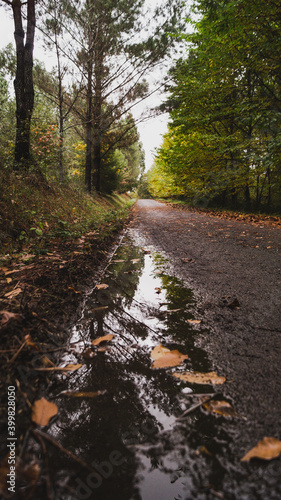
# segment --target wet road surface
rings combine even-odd
[[[69,375],[60,374],[50,387],[50,395],[60,408],[59,418],[49,427],[50,435],[87,464],[89,470],[58,452],[50,463],[57,499],[138,500],[205,500],[219,498],[234,500],[276,500],[281,498],[280,474],[281,466],[280,458],[267,463],[256,460],[247,464],[240,461],[244,454],[266,435],[280,438],[280,375],[280,230],[249,225],[195,213],[181,212],[151,200],[141,200],[137,204],[133,221],[108,263],[99,284],[85,299],[82,318],[71,332],[68,351],[62,360],[66,363],[82,363],[81,369]],[[151,350],[160,345],[188,356],[179,366],[157,369],[152,367]],[[226,377],[226,383],[221,385],[188,384],[173,375],[186,371],[215,372]],[[226,401],[236,410],[233,416],[213,414],[204,407],[204,396],[215,401]],[[93,344],[106,335],[112,335],[111,340]],[[70,394],[78,391],[83,393],[78,397]],[[94,397],[87,396],[88,392],[95,393]]]

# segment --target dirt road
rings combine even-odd
[[[233,403],[238,414],[244,417],[240,422],[239,439],[232,444],[238,455],[251,448],[265,436],[271,436],[281,439],[281,307],[280,296],[281,274],[281,236],[279,228],[266,226],[262,223],[248,224],[234,220],[228,220],[204,214],[180,210],[152,200],[139,200],[135,208],[135,218],[132,226],[146,244],[150,244],[167,255],[172,272],[194,291],[198,300],[198,314],[207,330],[200,335],[200,345],[209,352],[210,356],[218,370],[226,375],[228,381],[227,392]],[[267,468],[261,469],[254,465],[249,470],[249,481],[257,483],[252,496],[246,496],[242,498],[277,498],[280,492],[281,464],[280,458]]]

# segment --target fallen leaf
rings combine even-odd
[[[12,319],[16,320],[20,320],[21,318],[20,314],[16,313],[14,313],[3,310],[4,311],[0,311],[0,314],[2,314],[1,325],[5,325],[9,321]]]
[[[160,294],[161,292],[161,288],[157,287],[155,287],[155,289],[156,293]]]
[[[205,384],[209,384],[216,385],[223,384],[226,380],[226,378],[222,376],[218,376],[216,372],[201,373],[199,372],[182,372],[180,373],[174,373],[173,375],[183,381],[190,382],[188,383]]]
[[[170,352],[172,352],[167,348],[163,347],[162,345],[155,346],[151,353],[151,358],[155,360],[158,359],[164,355]]]
[[[134,264],[140,262],[140,259],[131,259],[131,262]]]
[[[106,289],[110,286],[107,284],[98,284],[100,285],[96,285],[96,288],[99,290]]]
[[[206,410],[212,413],[213,413],[224,416],[236,416],[237,414],[233,407],[227,402],[225,401],[216,400],[212,400],[210,401],[203,404],[203,405]]]
[[[113,263],[121,263],[126,261],[123,259],[119,259],[117,260],[118,259],[110,261]]]
[[[109,341],[113,339],[115,335],[113,334],[107,334],[107,335],[100,337],[92,341],[92,345],[97,346],[95,345],[99,345],[102,341],[103,342]]]
[[[51,367],[46,367],[36,368],[36,371],[75,371],[82,367],[84,365],[80,364],[69,364],[64,367],[55,367],[57,366]]]
[[[72,287],[68,287],[68,289],[72,291],[76,294],[81,294],[81,291],[77,291]]]
[[[4,296],[10,299],[14,298],[15,297],[20,293],[22,292],[22,289],[20,288],[16,288],[10,292],[6,293]]]
[[[193,319],[195,320],[191,319],[187,319],[187,322],[191,324],[199,324],[203,321],[201,320],[197,320]]]
[[[166,348],[161,345],[155,347],[151,353],[151,357],[155,360],[152,365],[152,368],[166,368],[181,365],[184,360],[188,358],[188,355],[184,355],[177,350],[170,350]]]
[[[58,413],[58,408],[56,404],[48,401],[43,397],[39,400],[35,401],[35,402],[32,407],[32,421],[41,426],[45,426],[49,423],[50,419]]]
[[[12,278],[6,278],[7,285],[8,284],[12,282]]]
[[[61,394],[68,397],[80,397],[85,398],[89,397],[90,398],[99,396],[105,393],[106,391],[87,392],[73,391],[66,391]]]
[[[260,441],[258,442],[256,446],[249,451],[240,461],[248,461],[252,458],[259,458],[265,460],[270,460],[278,457],[281,453],[281,441],[275,438],[271,437],[265,437]]]
[[[182,258],[182,260],[181,258],[182,262],[186,263],[190,262],[193,262],[193,259],[191,258]]]

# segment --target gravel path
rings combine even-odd
[[[265,436],[272,436],[281,440],[281,306],[280,295],[281,273],[281,228],[266,226],[261,223],[245,223],[234,220],[228,220],[205,214],[180,210],[152,200],[139,200],[135,207],[135,215],[132,226],[146,244],[152,245],[158,250],[164,252],[169,259],[172,272],[193,290],[198,300],[198,316],[202,318],[202,325],[208,329],[201,333],[198,342],[207,350],[216,370],[228,376],[227,392],[239,414],[245,417],[240,423],[239,442],[233,442],[238,454],[246,452]],[[280,488],[281,464],[280,458],[277,462],[277,472],[271,472],[266,480],[275,490]],[[261,496],[254,496],[250,498],[272,498],[260,492]],[[273,484],[279,474],[279,487]],[[258,481],[256,477],[251,477],[251,481]]]

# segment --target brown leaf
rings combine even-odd
[[[161,292],[161,288],[157,287],[155,287],[155,290],[157,294],[160,294]]]
[[[249,451],[240,461],[248,461],[252,458],[259,458],[265,460],[270,460],[278,457],[281,453],[281,441],[273,437],[265,437],[260,441],[258,442],[256,446]]]
[[[209,384],[216,385],[223,384],[226,380],[226,378],[222,376],[218,376],[216,372],[201,373],[199,372],[183,372],[179,373],[174,373],[173,375],[177,378],[186,382],[200,384]]]
[[[110,286],[107,284],[98,284],[100,285],[96,285],[96,288],[99,290],[106,289]]]
[[[152,365],[152,368],[166,368],[180,365],[189,356],[181,354],[178,350],[170,350],[166,348],[161,345],[155,347],[151,353],[151,357],[155,360]]]
[[[87,392],[73,391],[66,391],[62,393],[65,396],[70,397],[74,397],[91,398],[99,396],[105,393],[106,391]]]
[[[202,320],[188,319],[187,318],[187,322],[191,324],[199,324],[203,321]]]
[[[106,342],[111,340],[113,339],[115,335],[113,334],[107,334],[107,335],[100,337],[92,341],[92,345],[94,346],[98,345],[102,342]]]
[[[55,367],[57,366],[51,367],[47,367],[35,368],[37,372],[38,371],[75,371],[82,367],[84,365],[80,364],[69,364],[64,367]]]
[[[21,318],[20,314],[16,313],[13,313],[8,311],[2,310],[1,312],[0,310],[0,314],[2,314],[1,325],[5,325],[7,323],[12,319],[17,320],[17,321],[21,319]]]
[[[126,261],[122,259],[115,259],[117,260],[113,260],[110,262],[115,263],[121,263]]]
[[[81,294],[81,291],[77,291],[72,287],[69,286],[68,289],[72,291],[76,294]]]
[[[43,397],[39,400],[35,401],[32,408],[32,421],[41,426],[45,426],[49,423],[50,419],[58,413],[58,408],[56,404],[48,401]]]
[[[101,307],[96,307],[92,309],[91,308],[91,312],[97,312],[105,310],[109,309],[108,308],[108,306],[99,306]]]
[[[22,292],[22,289],[20,288],[15,288],[15,289],[5,294],[4,296],[10,299],[11,299],[15,297],[20,293]]]
[[[233,407],[227,402],[225,401],[216,400],[212,400],[203,404],[204,408],[208,410],[209,412],[224,416],[236,416],[237,414]]]

